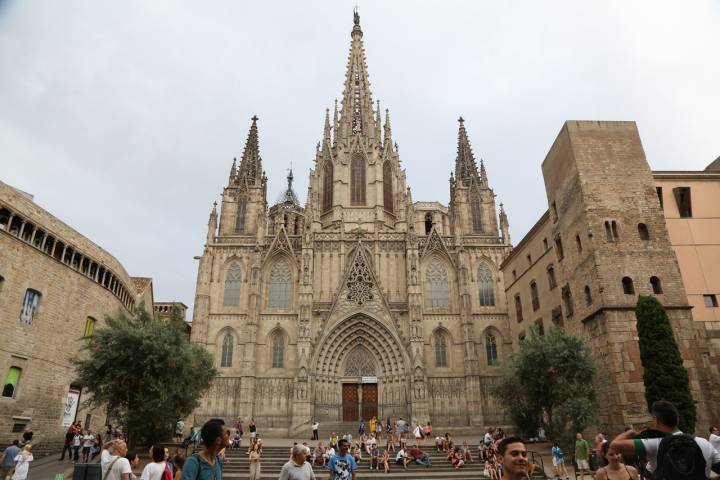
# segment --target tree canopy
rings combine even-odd
[[[546,335],[540,335],[537,328],[531,329],[529,336],[522,341],[519,352],[513,356],[494,391],[495,396],[501,400],[519,433],[527,437],[536,437],[539,429],[543,428],[548,438],[569,446],[575,433],[581,431],[596,418],[596,396],[593,386],[596,370],[589,349],[581,338],[568,334],[562,329],[553,327]]]
[[[636,307],[637,328],[638,332],[641,361],[643,366],[643,380],[645,387],[645,397],[649,409],[656,400],[663,399],[672,402],[676,407],[680,415],[680,429],[686,432],[694,432],[696,420],[696,406],[690,391],[688,373],[685,367],[667,314],[661,303],[655,297],[640,295]]]
[[[84,348],[86,354],[75,360],[77,383],[89,394],[91,406],[107,408],[109,414],[124,427],[133,444],[151,443],[166,437],[178,419],[187,417],[198,405],[200,398],[216,374],[211,354],[201,346],[190,343],[187,333],[187,328],[178,311],[174,310],[168,320],[161,320],[151,316],[142,304],[131,318],[120,312],[114,317],[106,316],[104,327],[96,329],[91,340]]]

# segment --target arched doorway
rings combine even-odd
[[[342,421],[357,421],[361,419],[369,419],[378,415],[378,386],[377,367],[373,355],[362,344],[355,347],[346,357],[344,363],[344,373],[342,383]]]
[[[312,376],[314,405],[314,417],[320,421],[356,421],[360,419],[395,417],[409,418],[409,379],[406,355],[398,339],[385,324],[365,314],[356,314],[336,324],[319,342],[314,356]]]

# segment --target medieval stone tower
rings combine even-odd
[[[439,426],[482,426],[502,423],[502,413],[489,394],[500,361],[510,353],[504,285],[499,266],[510,249],[507,217],[498,208],[481,160],[479,169],[461,117],[455,171],[450,177],[450,205],[413,201],[392,134],[389,113],[372,100],[359,17],[355,12],[342,103],[326,110],[322,140],[318,143],[304,209],[292,189],[292,172],[280,203],[267,208],[267,179],[262,171],[257,120],[254,116],[240,164],[233,162],[218,215],[216,207],[211,211],[205,248],[199,263],[192,338],[213,352],[220,374],[195,416],[199,421],[210,416],[254,418],[266,433],[293,434],[308,428],[313,417],[326,424],[376,416],[430,421]]]

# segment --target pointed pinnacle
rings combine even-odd
[[[326,109],[326,113],[325,117],[324,128],[323,141],[329,143],[330,141],[330,132],[331,130],[329,114],[329,109]]]
[[[389,109],[386,109],[386,115],[384,129],[384,135],[385,135],[384,139],[385,145],[389,145],[391,146],[393,145],[392,138],[392,134],[389,113]]]

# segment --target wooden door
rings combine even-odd
[[[343,421],[359,421],[359,405],[358,384],[342,384],[342,391],[343,413]]]
[[[364,384],[362,387],[362,417],[366,423],[374,416],[377,417],[378,413],[378,388],[377,384]]]

